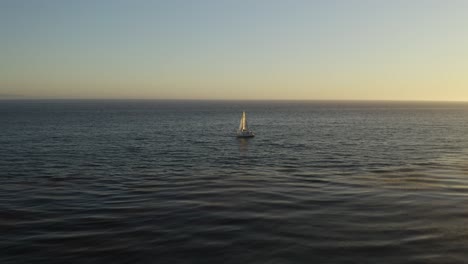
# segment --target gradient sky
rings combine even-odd
[[[468,100],[468,1],[404,0],[333,1],[289,0],[197,0],[135,1],[108,0],[0,0],[0,98],[121,98],[164,99],[295,99]]]

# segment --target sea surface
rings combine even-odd
[[[120,101],[78,100],[0,101],[0,263],[328,263],[468,263],[468,103],[285,101]],[[236,139],[235,134],[243,109],[247,112],[249,127],[257,133],[254,139]]]

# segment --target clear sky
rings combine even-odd
[[[120,0],[0,0],[0,98],[126,98],[159,99],[346,99],[413,100],[468,100],[468,1],[458,0],[366,0],[325,0],[321,1],[303,0],[168,0],[164,1]]]

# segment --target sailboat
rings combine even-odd
[[[240,125],[238,130],[237,133],[237,137],[242,138],[254,137],[255,135],[252,131],[248,129],[246,115],[245,111],[243,111],[242,117],[240,121]]]

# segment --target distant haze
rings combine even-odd
[[[154,1],[58,0],[2,0],[0,6],[0,99],[31,98],[104,98],[135,99],[269,99],[420,100],[468,101],[468,1],[405,0],[379,1],[239,0],[226,1],[218,0],[185,1],[181,0]]]

